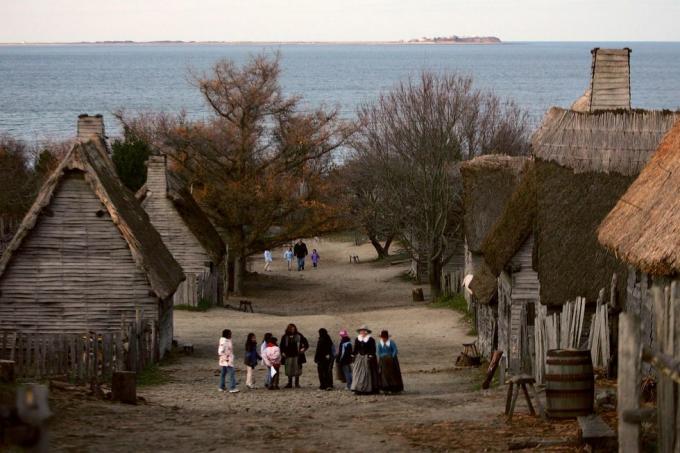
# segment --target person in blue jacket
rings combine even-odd
[[[398,349],[396,343],[391,339],[387,330],[383,330],[380,335],[380,339],[377,345],[377,352],[379,368],[379,375],[380,389],[387,393],[397,393],[403,391],[404,388],[398,358]]]

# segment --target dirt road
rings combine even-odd
[[[273,272],[255,276],[247,287],[256,312],[252,315],[218,307],[203,313],[179,311],[175,312],[175,334],[180,342],[191,342],[195,348],[194,356],[183,356],[163,366],[171,382],[138,389],[148,403],[135,406],[55,395],[54,403],[56,415],[52,428],[55,449],[63,451],[269,451],[380,451],[449,450],[475,451],[503,449],[507,442],[483,437],[491,429],[505,429],[505,423],[498,415],[502,409],[502,390],[479,391],[480,370],[455,370],[453,364],[463,342],[472,340],[458,313],[445,309],[435,309],[411,302],[412,284],[402,277],[406,264],[394,266],[370,262],[373,256],[370,246],[352,247],[350,243],[319,241],[307,245],[320,251],[320,268],[288,272],[276,250]],[[238,365],[243,361],[243,343],[248,332],[256,332],[259,340],[269,330],[279,337],[288,323],[293,321],[315,346],[318,328],[326,327],[335,337],[340,327],[352,330],[366,322],[375,332],[387,327],[398,344],[406,391],[396,396],[355,396],[337,383],[334,392],[319,391],[312,349],[301,380],[302,389],[273,392],[263,389],[248,390],[242,384],[240,394],[218,393],[216,346],[222,328],[233,330]],[[349,254],[361,255],[363,264],[349,264]],[[255,372],[260,386],[265,373],[260,366]],[[246,376],[242,364],[236,374],[243,384]],[[260,262],[254,261],[251,268],[261,272]]]

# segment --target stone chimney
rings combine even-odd
[[[630,76],[630,57],[631,49],[627,48],[619,49],[607,49],[595,48],[591,51],[592,57],[592,74],[590,86],[590,101],[588,111],[593,112],[602,110],[631,109]]]
[[[91,116],[87,114],[82,114],[78,116],[77,131],[77,140],[86,140],[95,137],[106,138],[105,133],[103,117],[101,114]]]

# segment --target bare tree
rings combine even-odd
[[[375,164],[371,161],[372,155],[356,153],[340,170],[341,186],[344,190],[345,204],[346,224],[364,232],[375,249],[379,260],[388,257],[390,248],[396,235],[395,227],[396,223],[392,217],[393,213],[388,200],[390,196],[378,173],[374,170]]]
[[[196,84],[214,116],[204,121],[189,121],[185,116],[147,115],[130,118],[118,113],[126,128],[164,150],[172,159],[176,170],[184,174],[194,189],[194,194],[204,206],[218,228],[226,233],[235,270],[234,291],[241,292],[246,259],[251,254],[282,244],[295,238],[319,234],[335,228],[338,215],[335,205],[327,202],[328,174],[333,165],[331,153],[345,144],[354,131],[354,126],[341,120],[337,109],[303,109],[300,98],[283,95],[279,82],[280,66],[278,57],[253,56],[243,67],[228,60],[218,61],[208,73],[196,77]]]
[[[361,107],[359,113],[360,131],[353,145],[355,161],[368,162],[383,187],[382,193],[388,194],[384,202],[392,214],[389,218],[394,222],[393,231],[399,231],[400,238],[413,257],[427,264],[430,285],[433,296],[438,296],[440,292],[441,269],[451,258],[454,251],[452,246],[462,238],[462,216],[458,162],[483,154],[494,153],[519,154],[527,152],[528,125],[527,114],[511,102],[501,100],[491,94],[475,89],[471,77],[423,72],[420,77],[402,82],[389,92],[382,94],[376,102]]]

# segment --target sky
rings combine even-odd
[[[120,40],[149,41],[155,40],[216,41],[366,41],[410,39],[425,36],[470,36],[494,35],[505,41],[680,41],[680,0],[0,0],[0,42],[62,42]]]

